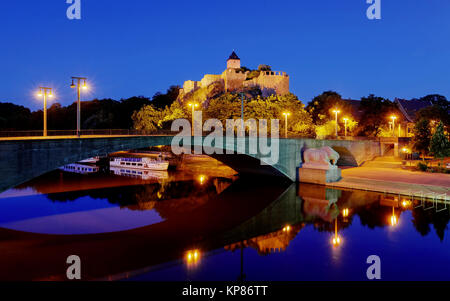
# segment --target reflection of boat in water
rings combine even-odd
[[[135,158],[117,157],[113,157],[110,161],[110,167],[120,167],[129,169],[150,170],[166,171],[169,166],[169,162],[162,159],[162,157],[158,157],[157,159],[147,158],[146,157],[142,158]]]
[[[59,168],[61,170],[67,172],[81,174],[90,174],[97,173],[99,170],[99,168],[100,167],[91,165],[85,164],[74,163],[72,164],[65,165]]]
[[[155,170],[146,170],[132,169],[121,167],[110,167],[110,172],[115,175],[122,176],[137,178],[144,180],[158,179],[168,179],[168,173],[167,171]]]

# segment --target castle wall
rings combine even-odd
[[[200,82],[189,80],[187,81],[185,81],[183,85],[183,91],[184,93],[188,93],[193,90],[198,88],[200,86]]]
[[[219,81],[223,80],[222,79],[221,75],[209,74],[207,74],[202,78],[201,83],[201,87],[206,87],[215,82]]]
[[[231,91],[235,91],[243,88],[243,84],[247,76],[246,73],[240,72],[238,72],[234,69],[228,69],[223,72],[221,77],[223,78],[225,85],[225,92]]]
[[[289,93],[289,76],[285,72],[275,71],[262,71],[258,77],[254,79],[254,83],[259,86],[261,90],[264,97],[274,94],[280,95],[284,95]]]

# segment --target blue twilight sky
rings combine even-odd
[[[221,73],[225,68],[225,61],[234,48],[240,57],[242,65],[253,68],[263,63],[271,65],[274,70],[286,71],[290,76],[291,91],[306,103],[325,90],[334,90],[349,98],[359,98],[371,93],[390,98],[398,97],[407,98],[419,97],[436,92],[450,97],[450,0],[382,0],[382,20],[368,20],[366,16],[367,0],[208,0],[171,0],[167,1],[147,0],[82,0],[82,20],[68,20],[66,16],[66,0],[16,0],[0,2],[0,101],[17,103],[35,109],[41,108],[41,102],[32,95],[40,84],[55,87],[58,96],[57,101],[67,106],[75,99],[74,91],[69,88],[70,76],[87,76],[94,88],[84,98],[125,98],[137,95],[150,96],[189,79],[198,80],[206,73]]]

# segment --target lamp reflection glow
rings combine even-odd
[[[398,219],[396,215],[395,216],[395,211],[393,206],[392,211],[392,215],[390,217],[390,225],[393,226],[393,227],[398,225]]]
[[[292,226],[288,225],[286,226],[281,230],[284,232],[290,232],[291,228],[291,227]]]
[[[348,217],[349,215],[349,210],[350,209],[346,208],[342,210],[342,216],[344,217]]]
[[[188,266],[190,266],[198,264],[201,258],[201,255],[200,250],[196,249],[194,250],[190,250],[186,252],[186,262]]]
[[[336,218],[335,221],[335,234],[332,240],[332,244],[334,247],[338,247],[342,242],[342,238],[338,235],[337,220]]]

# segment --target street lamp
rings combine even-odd
[[[245,131],[244,124],[244,92],[242,92],[240,93],[241,97],[241,126],[243,131]]]
[[[45,87],[41,87],[38,89],[40,89],[37,96],[40,97],[42,97],[43,95],[44,100],[43,119],[44,127],[43,132],[43,136],[46,137],[47,137],[47,97],[53,97],[52,90],[52,88]]]
[[[340,110],[336,109],[335,110],[334,108],[333,113],[335,113],[335,123],[336,121],[335,130],[335,135],[337,139],[338,136],[338,115],[340,112]]]
[[[72,77],[72,82],[70,87],[73,88],[77,88],[77,136],[80,137],[80,133],[81,133],[80,129],[81,125],[80,117],[81,113],[81,87],[83,90],[87,90],[87,86],[86,82],[87,78],[81,77]],[[74,83],[75,79],[77,82],[77,84]],[[81,85],[81,81],[83,81],[83,85]]]
[[[347,137],[347,123],[349,119],[345,117],[344,119],[343,117],[345,129],[345,137]]]
[[[394,138],[395,135],[395,121],[397,117],[393,115],[390,117],[392,120],[392,132]]]
[[[192,102],[188,104],[192,109],[192,124],[191,135],[194,136],[194,116],[195,108],[198,107],[198,104],[194,102]]]
[[[288,112],[283,112],[285,113],[281,113],[285,116],[285,138],[289,137],[288,136],[288,116],[290,116],[290,113]]]

